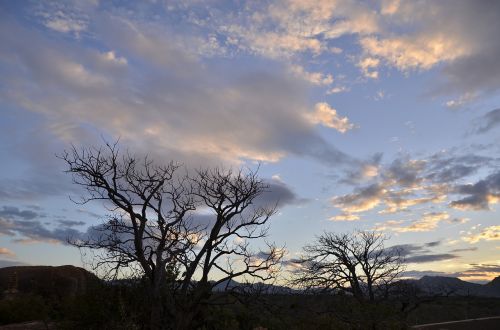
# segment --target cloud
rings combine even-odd
[[[418,186],[422,183],[423,179],[420,175],[425,167],[426,162],[422,160],[411,159],[401,158],[396,158],[390,165],[387,169],[383,174],[384,178],[385,178],[395,184],[405,187],[412,188]]]
[[[476,173],[481,168],[487,168],[493,164],[494,158],[491,157],[473,153],[465,153],[456,155],[452,150],[445,150],[432,155],[428,158],[426,178],[437,183],[447,183],[445,184],[453,183],[468,176]]]
[[[436,93],[452,93],[464,95],[474,93],[494,92],[500,88],[499,69],[500,42],[496,36],[500,23],[494,14],[500,10],[499,4],[494,1],[481,1],[473,2],[461,0],[457,1],[441,1],[433,3],[426,2],[402,1],[394,5],[383,4],[381,11],[382,15],[378,17],[379,23],[385,29],[380,29],[373,34],[359,37],[360,44],[366,56],[382,59],[385,65],[396,68],[406,73],[413,70],[427,70],[438,67],[443,79],[433,87]]]
[[[457,224],[463,224],[468,222],[471,220],[468,218],[451,218],[453,219],[448,219],[447,221],[448,223]]]
[[[213,29],[229,38],[238,49],[255,53],[269,58],[289,58],[304,53],[310,53],[316,56],[333,49],[338,53],[338,47],[330,45],[329,41],[346,35],[370,33],[378,29],[375,13],[367,5],[344,1],[333,2],[327,1],[312,1],[282,0],[270,3],[246,3],[245,8],[236,14],[224,12],[216,13],[212,12],[212,23],[207,24]],[[200,12],[198,20],[202,20],[207,13],[200,7]]]
[[[349,1],[308,1],[284,0],[270,3],[245,3],[244,8],[211,10],[197,3],[189,5],[194,17],[192,21],[225,37],[227,45],[241,51],[258,54],[265,57],[292,60],[307,53],[316,57],[337,48],[336,41],[342,37],[350,37],[362,47],[356,61],[363,75],[372,78],[378,78],[381,66],[393,67],[405,73],[417,70],[421,71],[439,68],[443,80],[433,86],[436,93],[459,94],[494,91],[500,87],[498,56],[500,52],[500,43],[495,36],[500,26],[494,14],[499,11],[497,2],[485,1],[472,2],[464,0],[430,3],[426,1],[380,1],[376,3],[360,3]],[[184,11],[186,7],[178,6],[177,10]]]
[[[20,210],[14,207],[4,207],[2,213],[0,216],[0,235],[5,235],[11,237],[15,242],[24,243],[34,243],[38,242],[59,243],[65,244],[69,238],[78,238],[82,233],[70,227],[75,225],[82,225],[82,223],[75,221],[59,220],[59,227],[54,229],[49,228],[38,219],[40,215],[30,210]]]
[[[19,208],[10,206],[3,206],[1,210],[0,211],[0,217],[11,219],[14,218],[20,218],[26,220],[31,220],[39,216],[39,214],[38,213],[31,210],[22,210],[22,212]]]
[[[496,264],[474,263],[475,264],[470,264],[471,268],[466,271],[466,273],[472,274],[478,272],[484,272],[500,274],[500,264]]]
[[[351,194],[335,197],[332,200],[333,205],[339,208],[346,214],[357,213],[366,211],[375,208],[380,202],[381,196],[385,195],[385,191],[383,187],[377,184],[373,184],[366,187],[361,188],[356,190]]]
[[[360,216],[356,215],[357,214],[347,213],[344,212],[330,218],[331,221],[356,221],[360,219]]]
[[[12,68],[11,74],[2,76],[2,82],[12,87],[4,92],[4,101],[50,119],[50,133],[67,143],[79,140],[82,144],[97,132],[122,139],[132,149],[137,148],[158,156],[167,154],[176,159],[193,165],[222,162],[233,164],[247,160],[275,162],[289,155],[310,157],[329,164],[352,163],[353,159],[326,141],[315,130],[314,124],[305,115],[309,107],[306,88],[282,67],[272,70],[255,68],[250,71],[241,70],[237,63],[225,62],[216,72],[228,72],[227,76],[222,77],[208,67],[185,44],[164,31],[164,27],[153,23],[148,25],[123,18],[112,18],[97,23],[102,41],[112,49],[105,52],[92,48],[82,49],[81,45],[68,40],[50,40],[36,31],[32,33],[12,21],[3,22],[1,51]],[[334,109],[322,107],[321,123],[344,132],[352,127],[346,117],[337,117]],[[142,69],[120,68],[125,61],[139,63]],[[38,47],[37,56],[32,55],[31,47]],[[19,43],[20,39],[29,40],[30,47],[25,43]],[[85,139],[81,139],[80,131],[87,132]],[[114,65],[102,64],[106,59]],[[65,123],[79,123],[73,126]],[[23,36],[16,39],[12,35]],[[91,127],[93,134],[87,130]]]
[[[415,278],[420,278],[424,276],[435,276],[458,277],[469,281],[471,280],[481,282],[485,282],[489,281],[498,275],[500,271],[500,265],[496,264],[489,264],[485,263],[483,264],[470,264],[465,266],[468,267],[461,271],[453,272],[447,272],[428,270],[421,271],[419,270],[413,270],[405,271],[403,275],[404,277]]]
[[[302,79],[314,85],[320,86],[325,85],[330,85],[332,84],[334,80],[332,75],[330,74],[324,74],[320,72],[307,72],[304,68],[304,67],[297,65],[293,65],[290,69],[293,74]]]
[[[434,242],[430,242],[423,244],[427,247],[435,247],[441,245],[441,241],[432,241]]]
[[[369,71],[369,69],[378,67],[380,63],[379,57],[384,59],[388,65],[395,67],[402,71],[406,71],[416,69],[428,70],[440,62],[451,61],[464,54],[465,52],[456,41],[441,33],[437,33],[433,35],[426,35],[406,37],[392,37],[381,39],[374,37],[365,37],[360,40],[361,48],[372,57],[367,57],[360,62],[359,65],[365,75],[374,78],[378,78],[378,71]]]
[[[412,206],[438,201],[440,197],[438,192],[426,188],[423,184],[425,180],[423,175],[426,164],[426,161],[415,160],[403,158],[397,158],[390,164],[384,167],[380,165],[381,155],[376,155],[372,161],[362,163],[356,170],[348,172],[346,177],[341,182],[356,185],[367,179],[375,180],[375,182],[363,187],[356,187],[352,193],[340,196],[337,196],[332,199],[333,204],[340,209],[346,215],[353,213],[365,212],[371,210],[380,205],[386,206],[378,213],[393,213],[405,210]]]
[[[442,80],[432,86],[434,93],[473,95],[498,90],[500,83],[499,65],[500,43],[495,36],[500,24],[494,13],[499,12],[499,5],[495,2],[485,0],[472,2],[466,0],[430,2],[424,1],[380,1],[376,3],[361,3],[349,1],[313,1],[284,0],[267,3],[245,3],[244,8],[225,10],[210,10],[196,3],[190,4],[195,20],[200,25],[226,37],[228,46],[246,52],[255,53],[265,57],[293,60],[307,52],[316,57],[337,48],[336,41],[342,37],[350,37],[361,46],[361,54],[355,55],[358,66],[365,77],[378,78],[382,66],[393,67],[407,74],[412,71],[430,70],[436,68],[440,71]],[[450,105],[460,106],[472,100],[462,98],[462,102],[457,101]],[[211,17],[209,22],[204,18]]]
[[[89,1],[82,1],[78,2],[74,1],[64,2],[66,3],[48,2],[43,5],[45,6],[37,6],[35,13],[35,17],[41,20],[43,25],[49,29],[62,33],[71,33],[77,37],[79,37],[81,33],[88,29],[89,20],[87,15],[85,12],[93,6]]]
[[[457,209],[464,210],[489,210],[491,204],[497,204],[500,200],[500,172],[494,173],[488,176],[484,179],[472,184],[464,184],[456,186],[454,192],[460,195],[465,195],[465,197],[451,202],[450,206]]]
[[[493,174],[475,184],[463,184],[465,179],[474,175],[478,172],[493,169],[498,165],[498,160],[490,156],[482,155],[486,149],[475,147],[475,153],[465,150],[453,149],[441,151],[422,158],[413,158],[408,155],[399,155],[389,163],[382,163],[382,154],[375,155],[371,160],[360,162],[345,173],[339,182],[354,187],[351,193],[333,197],[332,202],[334,206],[340,209],[341,214],[330,219],[335,220],[356,220],[360,218],[358,213],[367,212],[379,207],[378,214],[390,214],[406,211],[410,211],[417,206],[431,203],[461,209],[488,209],[490,204],[495,203],[498,194],[497,175]],[[403,221],[392,220],[378,227],[402,231],[424,231],[435,228],[436,222],[430,221],[426,215],[423,219],[414,221],[409,224]],[[468,219],[456,217],[452,219],[444,219],[451,223],[465,223]],[[457,199],[457,195],[466,195],[461,199]]]
[[[478,95],[474,92],[466,92],[462,94],[456,99],[449,100],[444,104],[450,109],[457,109],[461,108],[476,99]]]
[[[16,254],[12,251],[6,248],[0,247],[0,255],[8,257],[14,257],[15,255]]]
[[[58,220],[56,221],[62,225],[62,226],[67,227],[82,226],[86,224],[88,224],[87,223],[83,221],[65,220]]]
[[[477,243],[482,240],[489,241],[493,241],[500,240],[500,226],[490,226],[483,229],[478,233],[470,233],[462,237],[462,240],[472,244]]]
[[[446,253],[447,254],[440,254],[420,255],[410,256],[404,259],[408,263],[424,263],[440,261],[449,260],[458,258],[460,257],[454,254],[450,254]]]
[[[350,123],[348,117],[339,117],[336,110],[330,107],[328,103],[322,102],[316,104],[313,112],[307,116],[310,121],[314,124],[320,124],[327,127],[332,128],[342,133],[344,133],[354,128],[354,124]]]
[[[57,244],[59,243],[66,244],[69,239],[80,237],[81,232],[68,227],[64,227],[55,229],[50,229],[46,227],[39,221],[34,221],[14,220],[10,221],[0,218],[0,234],[12,237],[15,242],[24,243],[31,243],[44,242]]]
[[[60,12],[57,16],[49,18],[44,22],[47,27],[56,31],[65,33],[72,32],[78,33],[86,30],[87,26],[83,21],[73,19],[68,17],[61,13]]]
[[[451,250],[450,253],[465,252],[476,251],[479,249],[476,247],[470,247],[466,248],[460,248]]]
[[[376,153],[370,157],[366,160],[361,161],[359,165],[349,170],[345,173],[344,177],[341,178],[340,183],[351,185],[355,186],[368,181],[376,178],[380,175],[381,167],[381,162],[383,155],[382,153]]]
[[[499,109],[495,109],[490,111],[484,115],[478,120],[478,124],[476,130],[477,133],[485,133],[492,130],[500,125],[500,107]]]
[[[109,51],[96,55],[105,63],[110,63],[113,65],[119,66],[123,66],[127,65],[128,62],[126,58],[115,55],[117,54],[113,51]]]
[[[365,58],[359,61],[358,65],[361,69],[364,75],[365,76],[369,78],[376,79],[378,78],[379,73],[376,69],[380,64],[380,60],[376,58],[370,57],[365,57]]]
[[[375,230],[386,231],[391,231],[400,233],[411,232],[425,232],[432,231],[437,228],[440,222],[449,218],[449,214],[445,212],[429,212],[424,214],[420,219],[411,221],[410,222],[404,221],[388,221],[381,224],[377,224]]]
[[[75,210],[77,211],[76,212],[80,213],[95,219],[99,219],[102,218],[102,215],[96,213],[85,209],[79,208]]]
[[[395,228],[394,231],[403,232],[414,232],[431,231],[436,228],[440,222],[449,218],[449,214],[445,212],[430,212],[423,215],[421,219],[414,221],[406,227]]]
[[[406,263],[424,263],[440,261],[449,260],[459,258],[459,256],[455,254],[449,253],[430,253],[433,252],[429,249],[441,245],[441,241],[435,241],[422,244],[410,244],[396,245],[388,248],[391,250],[393,249],[398,251],[403,256]]]
[[[408,198],[408,193],[404,191],[398,192],[389,192],[384,200],[386,206],[387,207],[379,212],[381,214],[390,214],[406,210],[411,207],[416,205],[423,204],[431,202],[435,202],[439,199],[436,196],[415,198]]]
[[[498,56],[500,52],[500,42],[495,39],[499,24],[493,13],[498,12],[498,4],[490,1],[471,2],[464,0],[430,3],[426,1],[380,1],[373,3],[361,3],[343,0],[333,2],[326,1],[281,0],[270,2],[246,2],[233,6],[209,6],[199,1],[174,3],[162,6],[157,4],[137,4],[138,17],[144,19],[144,14],[164,10],[168,13],[164,23],[181,26],[174,32],[185,31],[181,39],[189,40],[184,46],[204,56],[220,55],[229,56],[243,52],[294,64],[305,55],[318,57],[324,54],[339,54],[338,39],[347,37],[361,47],[361,54],[353,55],[364,76],[378,78],[381,66],[393,67],[406,73],[415,70],[439,69],[444,79],[435,89],[438,93],[459,94],[494,91],[500,87]],[[80,6],[74,4],[41,10],[42,23],[57,31],[76,34],[90,30],[94,26]],[[131,40],[135,40],[149,55],[161,61],[173,59],[168,55],[162,57],[156,51],[158,42],[148,43],[148,37],[136,39],[136,35],[130,33]],[[132,16],[124,11],[101,12],[101,16],[130,20]],[[321,84],[326,81],[317,78],[325,73],[318,73],[313,80]],[[183,17],[183,20],[173,20],[169,17]],[[184,41],[175,40],[170,44],[178,44]]]
[[[347,92],[351,91],[349,90],[351,89],[345,86],[337,86],[332,88],[327,91],[327,95],[336,94]]]
[[[392,15],[398,12],[399,8],[400,8],[401,2],[400,0],[382,0],[381,3],[381,7],[380,11],[382,15]]]
[[[293,191],[291,187],[284,182],[280,180],[273,179],[264,182],[269,186],[267,190],[254,201],[256,205],[274,206],[276,205],[281,208],[287,205],[299,205],[307,202],[308,200],[300,197]]]

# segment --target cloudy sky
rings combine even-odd
[[[103,1],[83,1],[2,1],[0,7],[0,267],[15,264],[81,264],[79,251],[63,243],[69,235],[79,235],[106,213],[100,204],[76,205],[68,198],[82,194],[64,171],[64,165],[55,155],[71,145],[94,145],[119,138],[121,145],[141,154],[147,153],[159,161],[177,160],[190,166],[211,165],[255,167],[283,199],[281,212],[272,219],[270,239],[287,246],[291,258],[323,231],[347,232],[355,229],[378,230],[391,236],[389,244],[403,246],[412,276],[428,274],[458,276],[466,280],[485,280],[500,274],[500,37],[500,1],[425,1],[278,0],[274,1]]]

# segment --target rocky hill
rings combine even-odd
[[[91,285],[96,284],[99,280],[95,275],[82,268],[68,265],[64,266],[19,266],[0,268],[0,293],[4,296],[19,294],[35,294],[43,296],[55,296],[59,297],[72,296],[85,293]]]

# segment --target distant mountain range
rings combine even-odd
[[[418,289],[422,293],[429,295],[452,296],[468,296],[491,297],[496,297],[500,298],[500,276],[485,284],[481,284],[464,281],[454,277],[434,276],[425,276],[419,279],[408,279],[400,280],[400,283],[410,284]],[[214,286],[213,290],[217,292],[231,291],[235,290],[239,292],[270,294],[299,294],[303,291],[285,286],[259,282],[251,284],[243,283],[233,280],[228,280]]]
[[[14,289],[23,292],[34,291],[58,293],[64,295],[73,295],[85,291],[89,283],[98,281],[95,275],[81,268],[70,266],[51,267],[47,266],[18,266],[12,267],[0,268],[0,295],[10,289]],[[401,280],[402,283],[410,284],[417,287],[421,292],[432,295],[496,297],[500,298],[500,275],[487,284],[480,284],[464,281],[454,277],[432,276],[425,276],[419,279],[409,279]],[[219,292],[236,289],[249,292],[259,292],[265,294],[287,294],[300,293],[300,290],[295,290],[289,287],[264,283],[258,283],[251,285],[230,280],[214,286],[214,290]]]
[[[403,280],[406,282],[411,283],[424,292],[430,294],[432,294],[470,296],[493,297],[500,297],[500,276],[494,278],[491,282],[484,284],[480,284],[464,281],[454,277],[432,276],[425,276],[417,280]]]
[[[500,297],[500,275],[487,284],[480,284],[464,281],[454,277],[434,276],[425,276],[419,279],[401,280],[404,282],[412,284],[425,293],[431,295],[467,296],[494,297]],[[271,284],[258,283],[253,289],[265,293],[284,294],[299,293],[300,291],[289,288],[285,286],[279,286]],[[237,287],[242,288],[249,288],[251,287],[232,280],[231,281],[222,283],[213,288],[217,291],[231,290]]]
[[[274,284],[264,283],[260,282],[252,284],[241,283],[233,280],[229,280],[218,284],[214,287],[214,291],[220,292],[233,290],[237,288],[242,291],[251,292],[258,292],[268,294],[290,294],[299,292],[299,291],[285,286],[273,285]]]

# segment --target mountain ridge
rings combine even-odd
[[[493,280],[484,284],[475,283],[462,280],[456,277],[436,276],[430,276],[426,275],[418,279],[414,279],[402,280],[413,284],[425,293],[432,294],[452,295],[459,296],[470,296],[493,297],[500,297],[500,276],[495,277]]]
[[[74,293],[84,291],[88,281],[92,282],[98,279],[96,276],[82,268],[69,265],[55,267],[51,266],[17,266],[0,268],[0,290],[2,292],[8,288],[8,284],[13,272],[17,273],[16,277],[19,277],[20,290],[23,291],[23,287],[28,286],[24,282],[32,282],[36,277],[39,282],[40,288],[44,288],[50,283],[42,283],[50,279],[51,287],[55,280],[65,293],[69,292]],[[462,280],[456,277],[438,276],[432,276],[426,275],[418,279],[403,279],[398,282],[403,283],[407,283],[415,286],[422,292],[431,295],[471,296],[490,297],[496,297],[500,298],[500,276],[495,277],[494,279],[484,284],[475,283]],[[230,280],[227,282],[219,283],[214,287],[214,291],[220,291],[232,290],[236,288],[250,289],[251,288],[264,293],[288,294],[300,292],[301,291],[282,285],[278,285],[267,283],[257,283],[253,285],[238,282],[234,280]],[[24,288],[24,292],[28,289]]]

